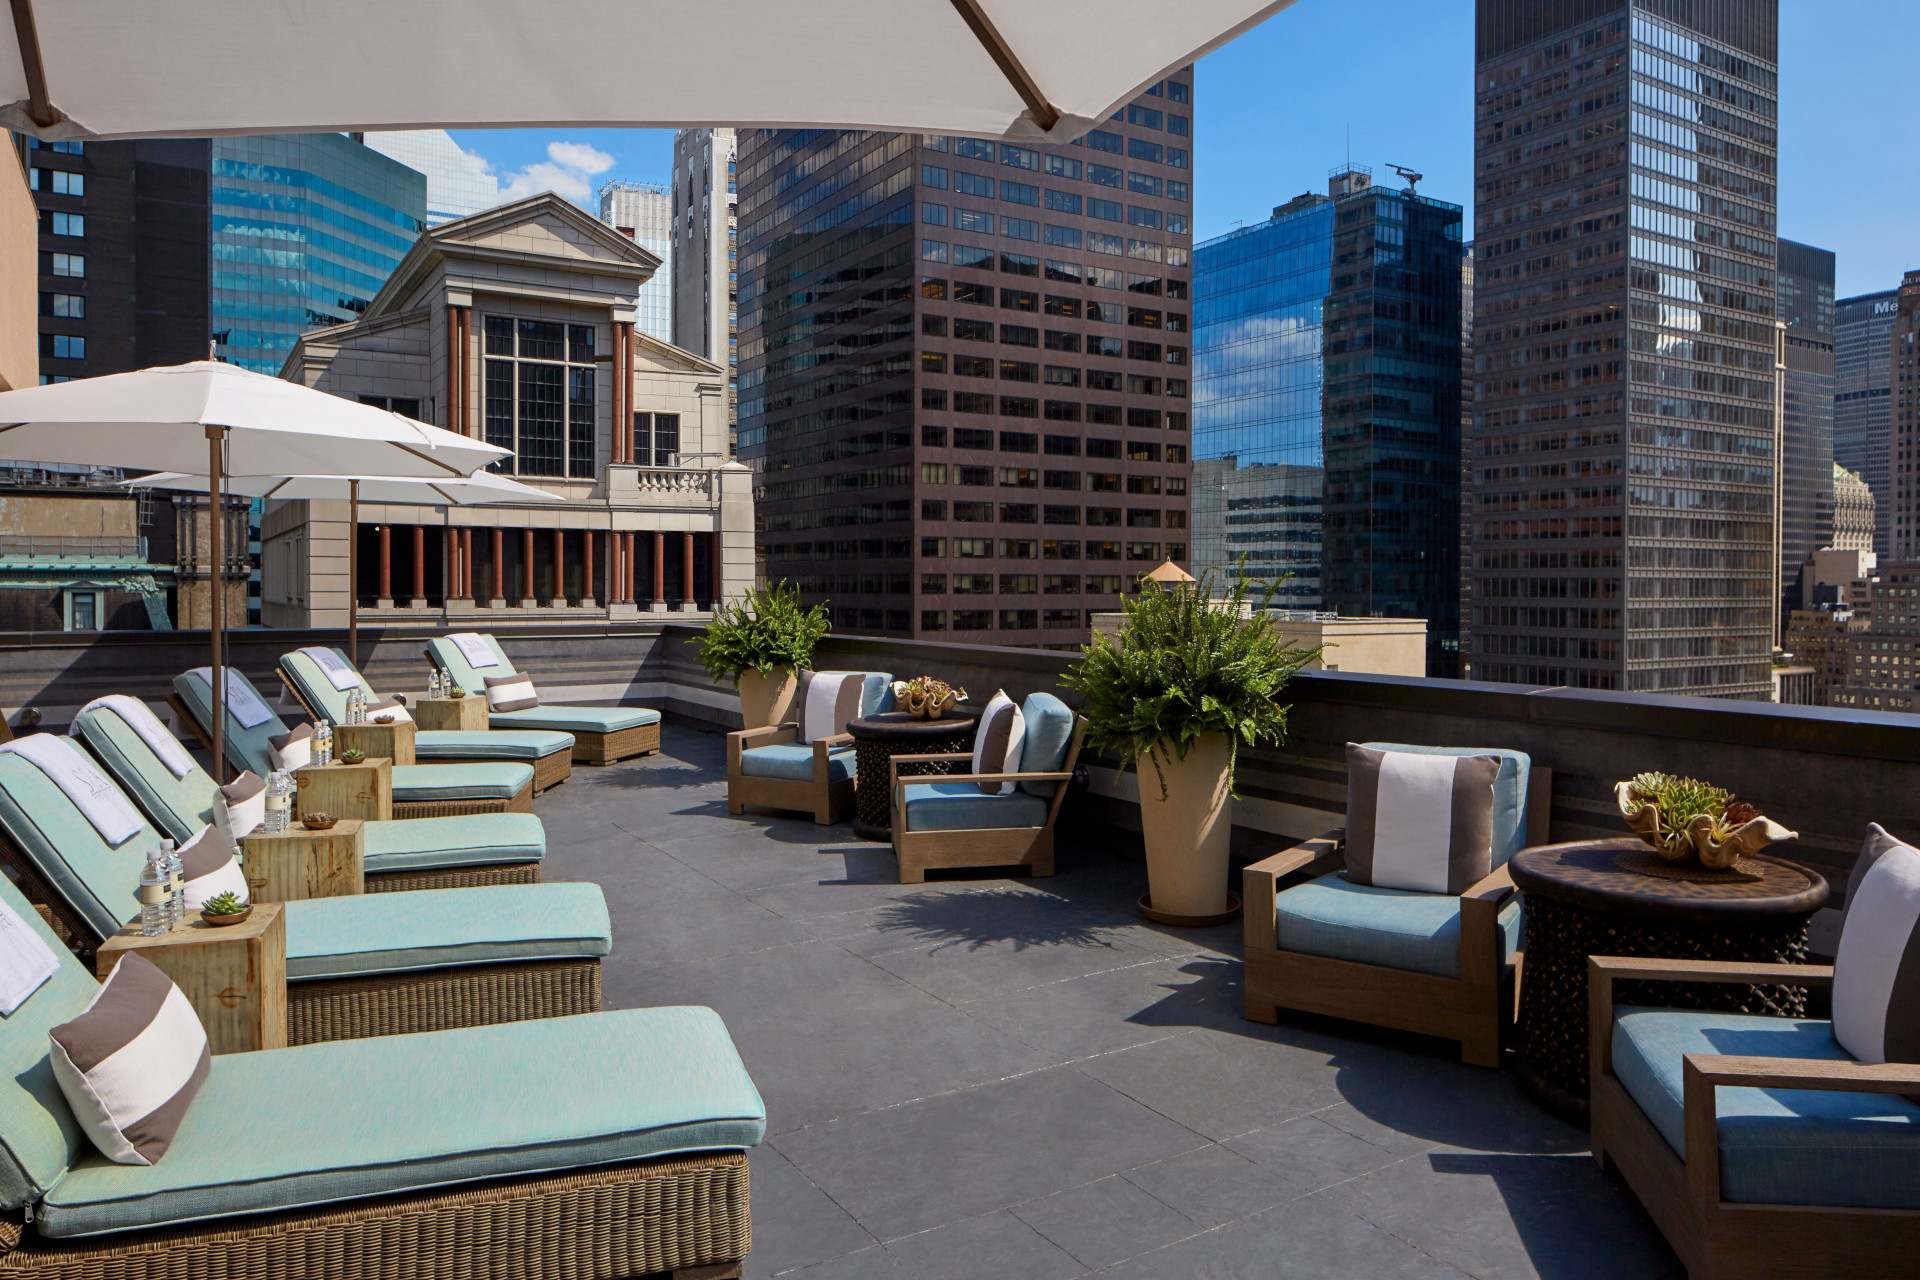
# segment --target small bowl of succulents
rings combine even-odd
[[[365,758],[365,753],[362,749],[350,748],[339,753],[339,762],[346,765],[360,764]]]
[[[241,923],[249,917],[253,908],[252,904],[243,900],[235,893],[227,891],[208,899],[201,908],[201,916],[204,922],[212,926],[229,926]]]

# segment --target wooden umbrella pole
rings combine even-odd
[[[224,754],[224,721],[225,687],[222,646],[224,621],[223,582],[223,538],[221,500],[223,427],[207,425],[205,431],[209,446],[209,553],[212,567],[210,608],[212,756],[214,779],[221,784],[226,781]]]
[[[353,477],[350,481],[349,564],[350,662],[358,669],[357,633],[358,499],[358,479]]]

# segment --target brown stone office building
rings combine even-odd
[[[1163,559],[1189,560],[1192,73],[1188,69],[1154,85],[1074,145],[1046,146],[943,136],[798,130],[743,132],[739,160],[739,459],[755,470],[758,572],[797,583],[809,602],[831,601],[836,630],[907,637],[939,636],[992,644],[1075,646],[1087,636],[1091,612],[1118,608],[1120,595]]]

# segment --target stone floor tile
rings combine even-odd
[[[1229,1140],[1226,1145],[1249,1159],[1311,1192],[1365,1174],[1405,1156],[1376,1145],[1313,1114],[1247,1133]]]
[[[1061,1061],[1111,1052],[1188,1033],[1195,1028],[1234,1029],[1238,1016],[1219,999],[1228,977],[1214,961],[1147,958],[1082,977],[1017,990],[967,1006],[970,1013]]]
[[[1235,1221],[1098,1273],[1105,1280],[1462,1280],[1466,1274],[1329,1203],[1310,1196]]]
[[[1078,1063],[1078,1068],[1150,1108],[1216,1141],[1282,1122],[1340,1101],[1338,1089],[1322,1055],[1235,1032],[1198,1029]]]
[[[887,1250],[919,1280],[1064,1280],[1085,1274],[1088,1268],[1015,1216],[1003,1211],[943,1226],[888,1242]]]
[[[1225,1146],[1212,1145],[1127,1171],[1122,1177],[1203,1227],[1212,1227],[1260,1212],[1306,1193],[1302,1188]]]
[[[751,1210],[755,1244],[744,1269],[748,1280],[756,1280],[869,1248],[878,1242],[772,1147],[763,1145],[749,1153]]]
[[[1120,1176],[1113,1176],[1014,1206],[1010,1211],[1087,1266],[1095,1268],[1107,1266],[1189,1236],[1202,1229],[1190,1219]]]

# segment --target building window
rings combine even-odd
[[[490,315],[484,317],[486,442],[514,451],[515,456],[494,465],[527,476],[593,478],[594,472],[595,347],[593,326]],[[635,414],[636,440],[643,415]]]
[[[56,236],[81,237],[85,235],[85,219],[83,214],[54,211],[46,214],[43,228]]]
[[[1078,629],[1080,625],[1080,609],[1048,609],[1043,611],[1044,627],[1049,628],[1059,628]]]
[[[73,359],[77,360],[85,358],[85,338],[77,335],[65,335],[44,334],[40,336],[40,354],[45,357],[60,359]]]
[[[1161,162],[1163,157],[1163,148],[1161,144],[1138,138],[1129,138],[1128,143],[1127,154],[1131,158],[1154,162]]]
[[[922,610],[920,628],[924,632],[944,631],[946,627],[946,613],[942,610]]]
[[[1089,198],[1087,202],[1088,215],[1094,218],[1118,222],[1124,219],[1123,206],[1118,202],[1095,198]]]
[[[51,274],[57,277],[67,277],[80,278],[85,276],[85,256],[77,254],[52,253]]]
[[[81,295],[58,293],[42,294],[42,314],[62,318],[85,318],[85,298]]]
[[[1095,149],[1120,155],[1124,149],[1125,141],[1121,135],[1101,130],[1092,130],[1086,136],[1086,144]]]
[[[37,191],[45,190],[55,194],[85,197],[84,174],[35,168],[32,173],[31,189]]]
[[[421,403],[418,398],[404,397],[395,397],[363,394],[358,397],[359,403],[392,412],[414,420],[421,420]]]
[[[1005,201],[1035,206],[1040,204],[1040,189],[1032,185],[1003,180],[1000,183],[1000,198]]]
[[[93,631],[99,629],[98,608],[98,594],[93,591],[72,591],[67,593],[67,631]]]
[[[680,426],[678,414],[636,412],[633,416],[633,459],[642,465],[646,465],[651,454],[652,465],[660,468],[679,465]]]

